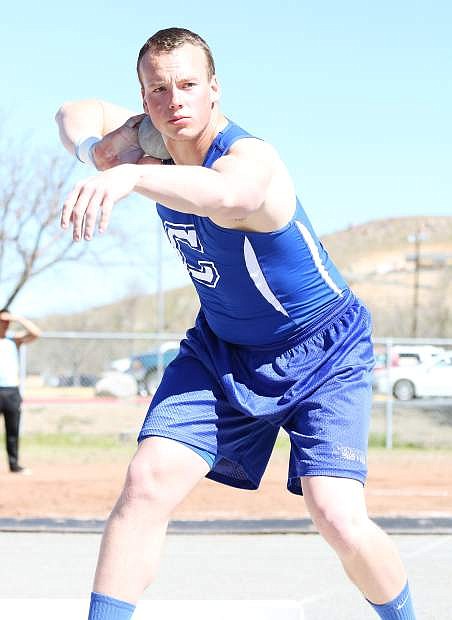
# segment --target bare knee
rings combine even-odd
[[[169,515],[177,503],[172,497],[172,495],[164,468],[157,462],[147,462],[138,455],[131,462],[128,469],[124,486],[116,507],[116,511],[121,515],[125,515],[129,511],[137,509],[155,517],[165,518]]]
[[[303,486],[306,503],[312,519],[321,536],[331,545],[340,556],[344,556],[354,554],[358,551],[372,524],[367,515],[362,485],[354,480],[324,477],[320,478],[303,479]]]
[[[320,534],[333,548],[340,556],[346,556],[353,555],[358,552],[361,546],[364,534],[369,523],[370,523],[366,515],[358,514],[351,514],[348,510],[331,506],[325,505],[316,508],[318,509],[311,515],[314,523]]]
[[[193,451],[175,441],[158,437],[151,437],[141,442],[137,451],[129,466],[124,487],[115,509],[117,514],[122,515],[131,510],[138,509],[143,512],[147,518],[160,519],[167,519],[175,508],[208,471],[207,463]]]

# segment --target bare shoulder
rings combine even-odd
[[[264,174],[267,173],[269,179],[269,183],[276,182],[276,183],[291,184],[291,180],[285,164],[274,146],[262,140],[255,138],[242,138],[233,144],[228,153],[231,157],[248,164],[253,165],[260,169]]]
[[[266,185],[271,182],[273,175],[285,167],[276,149],[271,145],[259,139],[246,137],[238,140],[230,147],[226,154],[216,160],[212,167],[214,169],[225,172],[232,170],[247,172],[251,180],[253,172],[258,181]]]
[[[218,169],[227,170],[229,166],[235,170],[241,170],[240,175],[246,177],[247,181],[256,183],[263,190],[263,198],[260,207],[241,220],[217,222],[226,227],[248,231],[269,232],[280,229],[288,223],[293,216],[296,205],[296,198],[294,184],[284,163],[275,148],[270,144],[256,138],[243,138],[234,143],[227,155],[217,160]]]
[[[277,151],[271,144],[257,138],[247,138],[241,138],[232,145],[228,153],[229,155],[250,158],[255,158],[257,155],[263,162],[274,163],[282,162]]]

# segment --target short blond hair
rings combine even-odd
[[[140,75],[139,69],[141,61],[144,55],[148,52],[155,54],[168,53],[177,48],[185,44],[190,44],[201,48],[205,53],[207,64],[207,71],[209,79],[215,74],[215,65],[212,53],[210,48],[203,38],[199,35],[185,28],[173,27],[160,30],[150,37],[140,49],[137,61],[137,71],[139,79]]]

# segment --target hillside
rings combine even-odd
[[[415,233],[421,233],[422,238],[419,248],[419,264],[417,337],[452,337],[452,217],[437,217],[429,216],[386,219],[374,221],[326,236],[321,240],[355,292],[368,304],[373,314],[375,335],[380,336],[411,336],[415,302],[415,245],[412,238]]]
[[[353,289],[369,306],[373,313],[375,336],[412,336],[414,297],[414,244],[409,241],[409,236],[421,231],[423,235],[419,251],[420,261],[418,296],[418,323],[417,336],[428,337],[452,337],[452,217],[425,216],[387,219],[374,221],[324,236],[322,242]],[[154,295],[127,298],[113,304],[94,308],[79,314],[50,316],[39,321],[45,330],[152,331],[156,329],[156,300]],[[198,303],[193,289],[189,286],[169,291],[165,294],[165,330],[182,334],[192,323],[198,308]]]

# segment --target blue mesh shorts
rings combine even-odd
[[[257,489],[272,452],[278,431],[282,428],[289,434],[291,447],[287,488],[295,494],[302,494],[300,476],[327,476],[351,478],[364,483],[367,473],[367,452],[368,430],[371,405],[371,374],[373,363],[370,314],[360,300],[352,296],[344,307],[320,326],[301,335],[287,350],[279,351],[234,345],[218,338],[209,328],[201,311],[194,326],[181,343],[179,354],[168,367],[149,408],[138,441],[150,436],[161,436],[173,439],[213,454],[215,459],[207,477],[232,486],[247,489]]]

